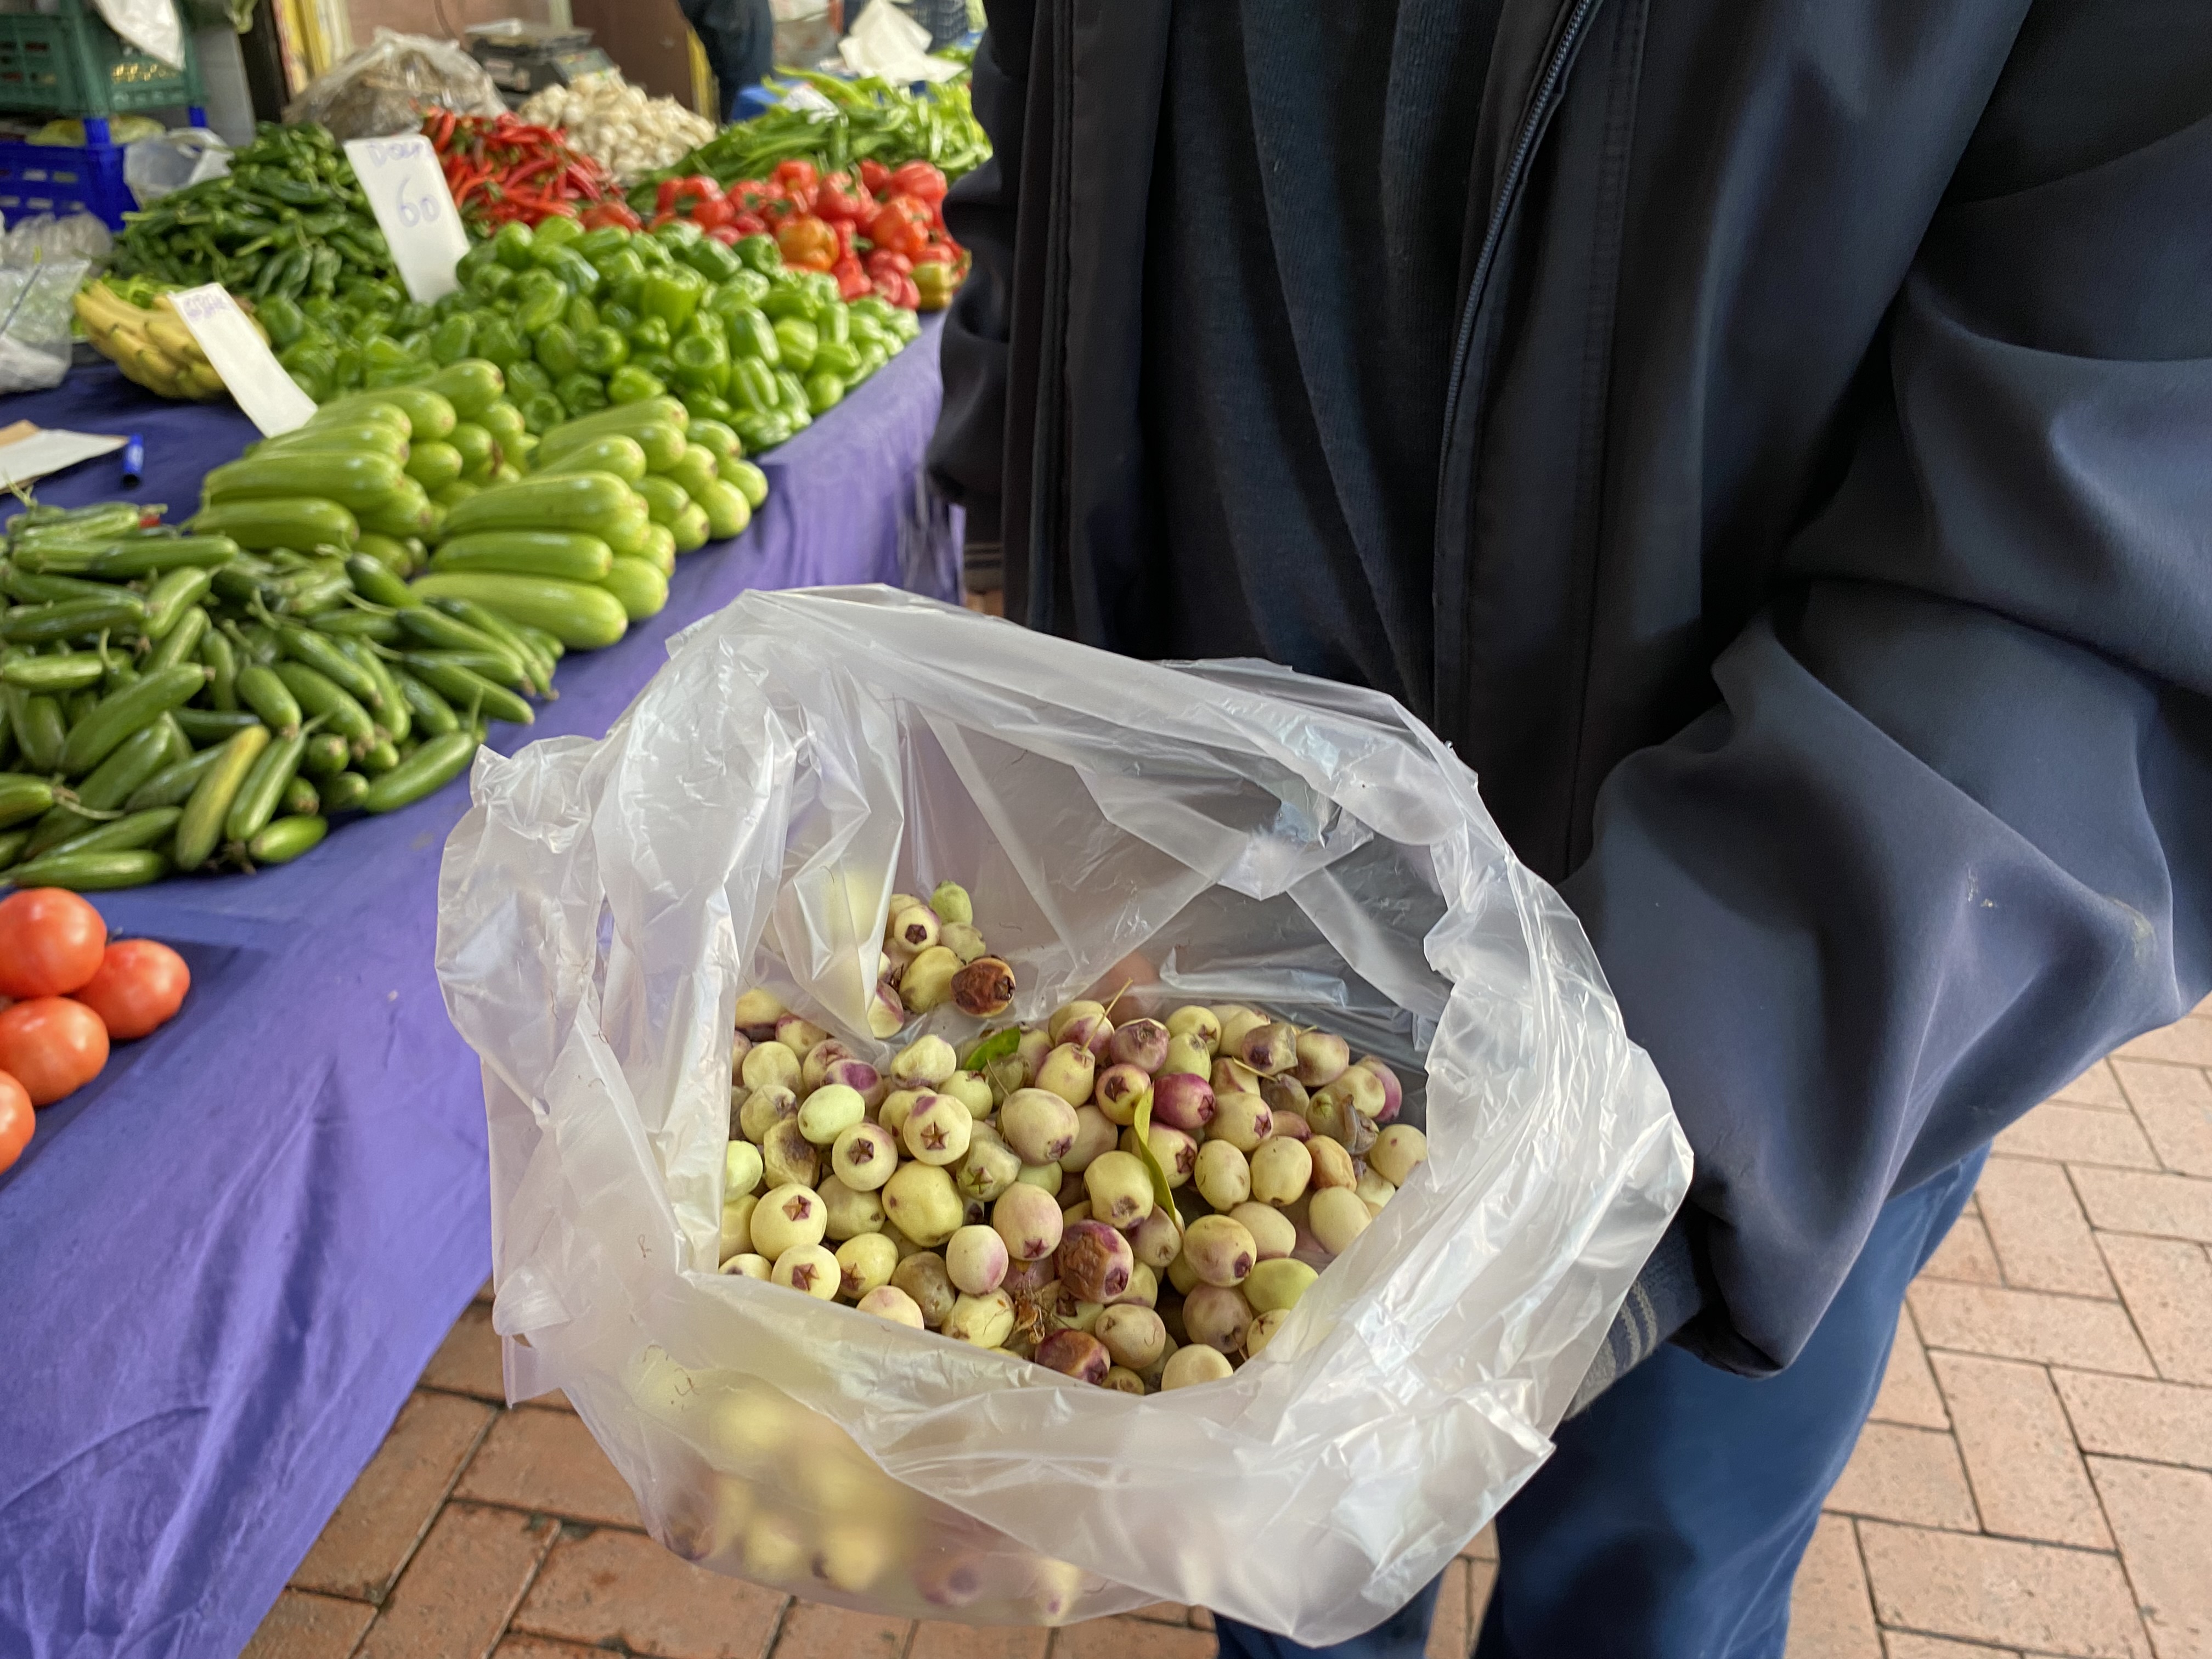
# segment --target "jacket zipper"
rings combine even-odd
[[[1526,178],[1528,163],[1557,104],[1584,33],[1602,0],[1577,0],[1556,43],[1516,139],[1479,253],[1455,341],[1443,420],[1444,446],[1449,447],[1463,385],[1478,313],[1506,222]]]

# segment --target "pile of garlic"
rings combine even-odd
[[[532,96],[518,112],[525,122],[565,129],[571,146],[599,160],[626,190],[645,173],[672,166],[715,134],[714,124],[671,99],[649,97],[643,89],[629,83],[617,70],[584,76],[570,85],[548,87]]]

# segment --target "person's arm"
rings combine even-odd
[[[2151,61],[2091,100],[2057,52],[2011,70],[1899,300],[1887,349],[1892,393],[1865,422],[1844,486],[1786,550],[1779,596],[1716,663],[1720,703],[1667,744],[1629,757],[1601,793],[1592,854],[1562,887],[1590,932],[1632,1034],[1652,1053],[1698,1160],[1679,1231],[1711,1291],[1677,1339],[1711,1362],[1755,1375],[1790,1364],[1820,1318],[1887,1198],[1947,1168],[2124,1038],[2183,1015],[2212,983],[2212,223],[2203,191],[2212,166],[2212,38],[2177,21]]]
[[[993,158],[953,185],[944,206],[949,230],[972,255],[971,270],[948,311],[940,348],[945,404],[927,451],[928,472],[939,490],[966,512],[965,581],[971,593],[996,593],[1001,586],[1000,507],[1006,438],[1006,387],[1016,249],[1016,207],[1021,187],[1022,131],[1026,110],[1034,0],[991,0],[988,27],[975,52],[971,84],[975,111],[993,146]]]

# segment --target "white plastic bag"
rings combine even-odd
[[[459,45],[430,37],[400,33],[379,26],[369,45],[357,49],[325,71],[285,107],[283,118],[288,125],[313,121],[325,126],[341,141],[383,137],[418,131],[426,110],[446,107],[462,114],[497,115],[506,109],[497,88],[482,65]]]
[[[844,1605],[975,1622],[1060,1622],[1162,1600],[1203,1605],[1316,1644],[1370,1628],[1439,1571],[1535,1468],[1617,1304],[1686,1188],[1690,1157],[1650,1060],[1627,1040],[1583,933],[1555,894],[1510,856],[1463,766],[1389,699],[1243,661],[1173,669],[1115,658],[890,589],[750,593],[672,642],[670,662],[603,742],[559,738],[477,763],[475,808],[453,835],[441,876],[439,969],[453,1019],[483,1059],[490,1130],[497,1305],[513,1398],[561,1387],[629,1480],[654,1535],[693,1560]],[[1310,1290],[1261,1355],[1221,1383],[1134,1398],[754,1280],[714,1273],[735,996],[759,982],[874,1060],[863,1016],[889,895],[946,878],[971,890],[978,928],[1018,969],[1021,1018],[1133,978],[1156,1008],[1237,998],[1341,1032],[1409,1075],[1405,1116],[1427,1124],[1431,1158]],[[962,1040],[976,1023],[942,1011],[919,1025]]]
[[[59,385],[67,374],[73,356],[70,328],[73,295],[90,269],[86,260],[62,258],[21,266],[0,267],[0,394],[42,390]]]
[[[147,206],[161,197],[213,178],[228,176],[231,151],[222,139],[210,130],[187,127],[173,130],[161,137],[134,142],[125,148],[125,178],[140,207]]]

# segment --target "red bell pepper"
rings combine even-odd
[[[929,264],[958,264],[960,256],[958,246],[947,240],[934,240],[911,256],[913,266]]]
[[[891,249],[878,247],[866,257],[866,269],[872,278],[885,275],[903,276],[911,274],[914,264],[908,257]]]
[[[896,194],[880,206],[867,225],[866,234],[876,246],[910,256],[928,244],[933,223],[928,204],[912,196]]]
[[[826,222],[811,216],[799,216],[788,218],[775,233],[784,264],[797,268],[830,272],[840,253],[835,232]]]
[[[876,204],[856,188],[849,173],[830,173],[821,180],[815,197],[814,210],[817,216],[834,223],[855,223],[872,216]]]
[[[891,175],[891,170],[879,161],[872,159],[864,161],[859,165],[861,186],[872,198],[879,199],[885,194]]]
[[[837,282],[841,299],[849,301],[873,292],[873,284],[856,256],[848,253],[838,259],[833,265],[830,273]]]
[[[913,276],[886,271],[875,278],[872,285],[876,293],[890,303],[910,310],[918,310],[920,307],[920,293]]]
[[[580,221],[587,231],[614,227],[635,232],[641,228],[639,217],[623,201],[605,201],[594,204],[585,209]]]
[[[772,182],[800,207],[800,211],[811,214],[819,183],[819,174],[812,162],[802,160],[787,160],[777,164],[772,173]]]
[[[889,185],[892,193],[911,196],[933,205],[942,202],[947,191],[947,182],[942,171],[928,161],[917,160],[903,164],[890,175]]]
[[[734,231],[739,239],[748,235],[766,234],[770,229],[767,221],[756,212],[740,210],[734,214],[727,228]]]
[[[704,235],[726,246],[733,246],[740,238],[740,234],[733,223],[714,225],[705,229]]]

